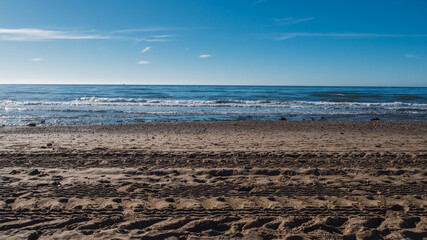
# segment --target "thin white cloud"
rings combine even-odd
[[[152,47],[147,47],[142,50],[141,51],[140,53],[145,53],[149,51]]]
[[[131,29],[127,29],[112,31],[115,33],[128,33],[145,32],[152,32],[169,31],[173,31],[184,30],[184,28],[176,28],[158,27],[152,27],[150,28],[145,28]]]
[[[42,61],[44,59],[40,58],[32,58],[31,61],[37,61],[35,62],[39,61]]]
[[[0,41],[33,41],[56,40],[71,40],[94,39],[110,39],[112,36],[106,36],[95,34],[90,34],[82,32],[66,31],[59,31],[39,29],[30,28],[10,29],[0,28]]]
[[[139,65],[143,65],[150,64],[150,62],[148,61],[142,60],[138,62]]]
[[[275,34],[270,35],[269,39],[270,38],[274,40],[285,40],[297,37],[320,37],[341,38],[414,38],[427,37],[427,35],[417,34],[382,34],[360,33],[278,33],[280,34],[275,33]]]
[[[275,19],[273,20],[280,25],[292,25],[304,22],[310,21],[316,18],[312,17],[306,18],[301,18],[287,17],[289,18]]]
[[[174,35],[157,35],[152,37],[156,38],[171,38],[176,36]]]
[[[212,56],[209,54],[203,54],[199,56],[201,57],[199,58],[208,58]]]
[[[172,38],[176,36],[174,35],[155,35],[157,36],[153,36],[146,38],[141,38],[137,39],[137,41],[154,42],[166,42],[174,40]]]
[[[405,54],[405,56],[404,54],[405,58],[412,59],[421,59],[421,57],[414,54]]]
[[[171,40],[169,39],[156,38],[153,38],[149,39],[140,39],[140,41],[151,42],[167,42]]]
[[[172,30],[172,28],[162,28],[140,29],[123,30],[106,32],[84,31],[70,31],[62,30],[64,31],[32,28],[0,28],[0,41],[35,41],[58,40],[77,40],[100,39],[111,39],[135,41],[142,42],[140,41],[151,42],[163,42],[172,41],[176,35],[165,34],[152,36],[136,36],[144,33],[142,32],[159,31]]]

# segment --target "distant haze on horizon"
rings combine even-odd
[[[404,86],[427,87],[427,1],[411,0],[351,0],[347,1],[333,0],[320,1],[316,0],[203,0],[146,0],[136,1],[94,0],[90,1],[76,0],[0,0],[0,84],[117,84],[140,85],[148,84],[161,85],[239,85],[324,86]]]
[[[399,86],[383,85],[384,86],[378,85],[272,85],[274,84],[268,85],[254,84],[250,85],[244,84],[142,84],[134,83],[136,84],[114,83],[0,83],[0,87],[2,85],[20,86],[19,85],[25,86],[23,85],[40,85],[65,86],[69,85],[70,86],[198,86],[202,87],[209,86],[213,86],[236,87],[308,87],[306,88],[315,87],[313,88],[320,87],[318,88],[326,87],[330,87],[353,88],[427,88],[427,86],[407,86],[403,85]]]

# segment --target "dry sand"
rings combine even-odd
[[[241,121],[236,122],[150,123],[132,125],[0,127],[0,239],[222,239],[427,239],[427,169],[427,122],[331,122]]]

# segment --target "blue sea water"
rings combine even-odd
[[[425,121],[427,117],[427,88],[375,87],[308,87],[286,86],[193,86],[139,85],[0,85],[0,125],[25,125],[29,123],[58,125],[77,124],[108,124],[162,121],[193,121],[204,120],[208,121],[223,120],[276,120],[283,116],[289,120],[343,120],[347,121],[366,120],[376,117],[385,120],[402,120]]]

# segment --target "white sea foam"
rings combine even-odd
[[[176,100],[154,99],[126,98],[109,98],[87,97],[83,97],[69,101],[24,101],[0,100],[0,106],[6,109],[10,107],[25,106],[36,106],[36,105],[51,106],[117,106],[166,107],[216,107],[245,108],[295,108],[299,109],[310,108],[337,109],[384,109],[395,110],[408,108],[415,110],[427,110],[427,104],[419,103],[388,102],[384,103],[364,102],[338,102],[316,101],[279,101],[257,100],[221,100]]]

